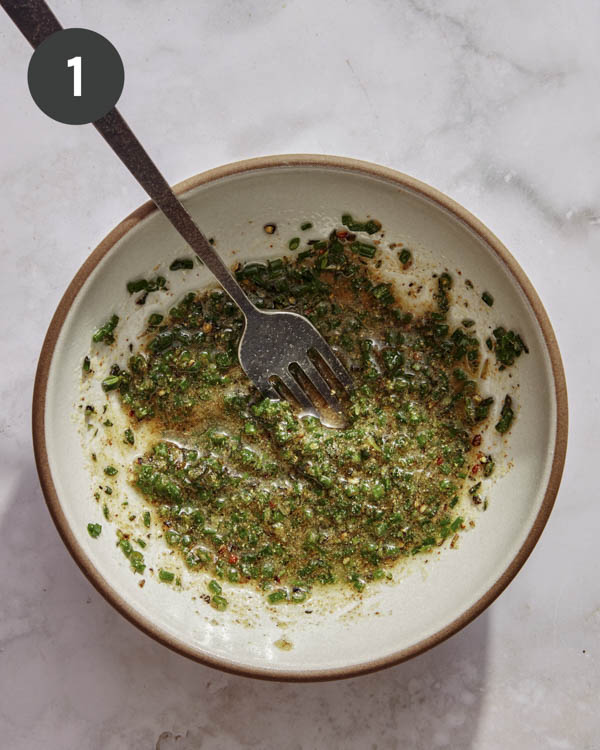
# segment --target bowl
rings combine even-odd
[[[487,512],[478,514],[475,528],[462,535],[458,549],[445,548],[410,560],[394,573],[394,582],[370,586],[360,595],[316,593],[309,607],[264,607],[264,597],[247,587],[232,585],[233,610],[216,613],[199,596],[202,581],[186,575],[179,590],[147,574],[144,588],[115,544],[115,528],[102,517],[102,507],[93,497],[94,484],[81,421],[81,377],[81,360],[90,347],[90,333],[111,313],[119,313],[124,325],[114,357],[127,357],[125,347],[146,315],[189,291],[214,283],[204,267],[169,275],[169,291],[140,309],[126,291],[125,282],[151,271],[158,273],[187,251],[183,240],[150,202],[123,220],[94,250],[71,282],[53,317],[40,356],[33,397],[33,433],[36,462],[47,505],[63,541],[90,582],[123,615],[150,636],[183,655],[224,670],[267,679],[308,680],[340,678],[375,670],[415,656],[457,632],[485,609],[515,576],[536,544],[551,511],[561,478],[567,442],[567,395],[560,354],[548,317],[529,279],[500,241],[464,208],[431,187],[396,171],[361,161],[330,156],[292,155],[251,159],[211,170],[182,182],[175,188],[184,204],[229,263],[286,254],[287,243],[303,221],[313,222],[315,237],[330,231],[344,212],[377,217],[383,224],[386,238],[381,246],[384,265],[402,295],[408,291],[408,277],[426,284],[435,270],[447,269],[459,279],[457,299],[475,319],[479,336],[499,324],[518,330],[530,349],[513,369],[492,376],[485,386],[498,398],[510,391],[517,405],[517,419],[507,436],[488,435],[503,466],[489,492]],[[414,276],[399,275],[396,253],[388,244],[401,241],[415,253]],[[159,567],[165,544],[157,539],[147,554],[150,566]],[[102,523],[105,531],[95,540],[86,531],[88,522]],[[119,489],[133,505],[142,501],[125,485]],[[494,295],[493,308],[481,303],[483,290]],[[272,221],[279,229],[268,237],[262,227]],[[109,367],[109,357],[97,366]]]

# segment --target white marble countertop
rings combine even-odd
[[[171,182],[235,159],[277,152],[318,152],[349,155],[389,165],[433,184],[467,206],[507,244],[537,288],[553,322],[563,354],[569,386],[571,425],[567,466],[556,506],[541,540],[520,574],[495,604],[454,638],[408,663],[371,675],[336,683],[296,685],[273,684],[227,675],[185,660],[143,635],[107,604],[81,574],[61,542],[44,505],[33,461],[30,432],[30,401],[36,361],[51,314],[71,277],[97,242],[145,197],[91,127],[68,127],[49,120],[34,106],[26,86],[28,46],[0,10],[0,89],[2,93],[0,239],[1,272],[0,563],[0,745],[11,750],[176,750],[257,748],[434,749],[598,750],[600,746],[600,565],[598,480],[592,472],[600,439],[598,382],[600,320],[597,309],[600,238],[600,56],[598,44],[600,5],[596,0],[530,0],[492,3],[479,0],[247,0],[123,0],[98,3],[56,0],[51,3],[65,26],[85,26],[105,34],[120,49],[126,68],[126,87],[119,106]]]

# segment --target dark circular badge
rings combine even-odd
[[[28,84],[32,97],[39,108],[52,119],[68,124],[84,124],[93,122],[102,117],[115,106],[122,92],[124,81],[124,70],[121,58],[114,46],[103,36],[93,31],[80,28],[72,28],[54,33],[38,46],[31,59],[28,70]]]

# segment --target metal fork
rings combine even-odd
[[[116,108],[112,108],[104,117],[92,123],[157,206],[206,265],[242,312],[246,323],[239,345],[239,361],[246,374],[266,397],[277,399],[282,395],[291,395],[304,411],[319,417],[325,424],[340,426],[327,417],[327,412],[306,386],[306,380],[329,408],[341,415],[341,406],[334,390],[309,355],[310,351],[318,354],[343,388],[352,389],[352,379],[333,351],[317,330],[307,319],[296,313],[259,310],[248,298],[229,270],[193,220]],[[44,0],[2,0],[3,7],[34,48],[62,27]],[[299,369],[305,378],[297,379],[290,368],[291,364]],[[286,390],[281,392],[274,386],[281,383]]]

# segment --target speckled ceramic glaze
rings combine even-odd
[[[327,601],[318,593],[307,607],[265,607],[262,595],[242,586],[231,592],[235,606],[221,614],[195,599],[195,579],[186,580],[182,591],[161,584],[150,574],[143,589],[115,544],[114,530],[106,523],[100,539],[90,539],[85,527],[89,521],[102,521],[100,508],[92,499],[92,482],[82,446],[76,410],[81,378],[81,359],[90,348],[90,332],[113,311],[134,331],[161,302],[137,311],[125,287],[126,280],[167,268],[173,259],[186,252],[183,241],[152,205],[144,205],[114,229],[85,262],[65,294],[52,321],[40,358],[34,395],[33,428],[38,471],[50,511],[65,542],[78,564],[96,587],[124,616],[166,645],[190,657],[224,669],[272,679],[330,679],[376,669],[413,656],[456,632],[491,603],[515,575],[536,543],[550,512],[559,484],[566,449],[567,413],[564,374],[554,335],[542,305],[522,270],[501,243],[464,209],[430,187],[392,170],[358,161],[324,156],[277,156],[240,162],[199,175],[179,185],[177,191],[207,236],[216,237],[217,248],[230,263],[285,254],[288,238],[297,235],[300,222],[312,221],[316,238],[330,231],[344,212],[377,217],[386,229],[380,252],[390,273],[397,262],[388,242],[402,242],[414,249],[416,272],[430,278],[432,270],[446,268],[457,277],[457,300],[477,322],[479,337],[496,324],[517,328],[529,346],[529,355],[521,357],[511,379],[509,371],[490,379],[488,387],[498,401],[505,392],[512,392],[518,407],[516,422],[505,442],[492,434],[486,439],[505,464],[488,493],[489,509],[477,516],[476,527],[463,535],[458,549],[444,549],[399,569],[394,582],[370,586],[359,600],[346,595]],[[171,298],[212,282],[206,271],[199,267],[169,278]],[[494,308],[487,308],[479,298],[484,289],[495,297]],[[276,222],[278,232],[269,238],[262,229],[266,222]],[[458,283],[469,278],[475,290]]]

